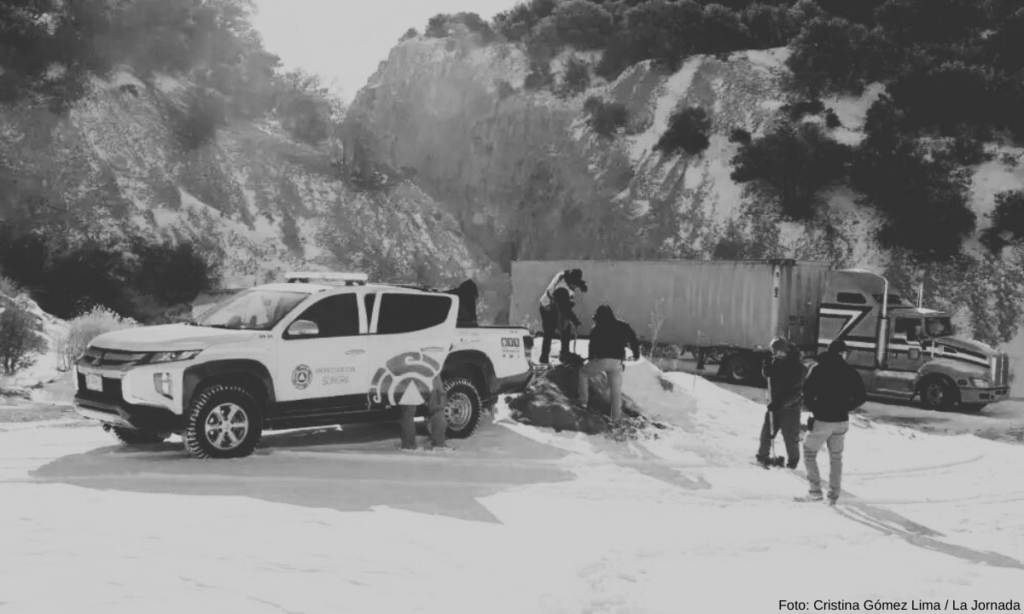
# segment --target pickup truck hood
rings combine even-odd
[[[948,337],[940,337],[933,340],[937,346],[941,347],[950,348],[958,351],[977,355],[986,359],[998,353],[991,346],[975,340],[964,337],[956,336],[950,336]]]
[[[173,324],[133,328],[110,332],[98,336],[92,341],[91,346],[106,349],[139,352],[152,352],[203,349],[214,345],[247,341],[255,337],[255,332],[250,330],[230,330],[180,324]]]

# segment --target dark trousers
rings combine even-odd
[[[543,333],[543,339],[540,359],[539,362],[545,364],[549,362],[549,358],[552,340],[555,335],[559,333],[557,329],[558,317],[554,307],[550,309],[546,309],[542,307],[540,311]],[[560,337],[561,347],[560,356],[563,357],[569,354],[571,337],[571,330],[568,326],[560,330]]]
[[[761,459],[766,459],[770,452],[771,442],[781,429],[786,448],[788,465],[796,466],[800,458],[800,407],[786,408],[773,412],[766,411],[760,439],[760,445],[757,456]]]

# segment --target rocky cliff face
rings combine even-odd
[[[504,44],[478,46],[466,35],[445,38],[412,38],[399,44],[356,98],[346,119],[345,154],[351,164],[381,164],[409,177],[453,214],[468,238],[504,269],[511,259],[596,258],[782,257],[827,260],[838,266],[868,268],[887,274],[901,292],[916,298],[917,283],[924,281],[924,303],[956,312],[960,327],[993,345],[1008,344],[1019,366],[1024,365],[1024,336],[1019,335],[1024,297],[1024,258],[1011,248],[994,257],[971,240],[964,259],[920,269],[878,247],[873,238],[879,220],[873,211],[857,204],[857,195],[844,186],[831,192],[825,211],[812,223],[779,222],[730,178],[732,158],[740,147],[728,138],[736,127],[758,135],[780,117],[780,107],[790,101],[784,90],[786,49],[736,53],[726,58],[692,57],[674,74],[644,62],[629,69],[611,84],[596,79],[586,93],[566,98],[522,88],[530,66],[522,47]],[[997,191],[1024,187],[1024,150],[992,145],[993,160],[973,168],[972,205],[983,229]],[[653,149],[675,109],[687,106],[703,106],[711,120],[710,146],[703,154],[666,156]],[[833,139],[853,145],[859,142],[867,109],[883,90],[873,85],[859,98],[835,98],[822,101],[836,112],[843,126],[828,131]],[[582,102],[593,95],[625,104],[630,122],[615,138],[601,137],[588,128]],[[557,79],[566,58],[564,53],[551,64]]]
[[[91,93],[62,117],[28,107],[0,107],[0,156],[20,189],[60,196],[47,201],[73,203],[61,211],[39,206],[19,213],[38,226],[56,223],[72,237],[176,236],[194,239],[220,268],[225,287],[247,286],[279,278],[281,271],[301,268],[367,271],[376,279],[455,284],[468,276],[487,278],[495,267],[468,247],[455,219],[422,190],[406,180],[370,181],[361,188],[346,179],[327,147],[316,148],[294,142],[274,120],[257,123],[234,121],[219,130],[214,141],[195,150],[184,150],[173,137],[172,110],[183,106],[187,84],[166,76],[143,82],[124,70],[108,80],[93,80]]]

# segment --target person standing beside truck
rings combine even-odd
[[[561,347],[560,356],[564,357],[568,356],[572,329],[570,325],[580,327],[580,321],[573,311],[574,303],[571,292],[576,290],[587,292],[588,288],[581,269],[566,269],[556,274],[549,283],[540,299],[540,313],[544,338],[539,362],[546,365],[549,361],[551,342],[556,333],[560,336]]]
[[[593,318],[595,325],[590,334],[589,343],[588,362],[579,369],[578,390],[578,399],[582,409],[586,409],[589,399],[589,378],[603,372],[607,376],[610,392],[610,420],[617,423],[622,417],[622,387],[626,345],[630,346],[634,361],[639,360],[640,354],[639,341],[635,332],[629,324],[616,318],[610,306],[605,303],[597,308]]]
[[[761,372],[769,383],[770,398],[761,433],[760,445],[756,459],[761,464],[767,467],[770,462],[769,456],[771,443],[781,429],[787,452],[787,467],[793,469],[798,466],[800,458],[800,414],[803,403],[803,390],[804,370],[799,348],[780,337],[774,337],[770,344],[772,355],[766,359]]]
[[[820,473],[816,458],[818,452],[826,443],[830,454],[830,466],[828,499],[830,506],[835,504],[841,491],[842,461],[845,436],[849,428],[849,412],[863,404],[866,399],[866,391],[860,374],[846,362],[847,345],[840,339],[830,342],[826,352],[819,356],[816,365],[812,367],[804,386],[804,398],[813,415],[809,422],[808,435],[804,443],[805,464],[809,486],[809,495],[799,501],[819,501],[823,499]]]

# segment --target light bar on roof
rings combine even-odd
[[[289,272],[285,274],[285,278],[289,283],[304,282],[318,282],[335,283],[356,284],[360,283],[364,284],[368,282],[368,275],[364,273],[317,272]]]

